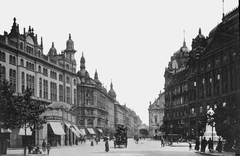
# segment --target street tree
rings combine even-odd
[[[2,153],[6,153],[3,151],[6,143],[5,137],[4,139],[1,133],[3,129],[8,129],[8,128],[12,129],[15,128],[16,122],[17,121],[16,114],[13,112],[16,112],[16,108],[14,106],[15,99],[13,95],[13,91],[14,92],[11,87],[7,80],[3,79],[1,79],[1,74],[0,77],[0,156],[1,154]]]
[[[240,108],[239,101],[240,95],[236,96],[232,96],[229,101],[225,106],[218,106],[215,111],[214,117],[215,121],[216,131],[218,136],[222,136],[226,141],[225,148],[226,151],[230,151],[232,150],[234,146],[236,147],[240,147]]]
[[[20,128],[24,128],[25,132],[25,136],[26,134],[27,128],[29,128],[33,131],[38,130],[36,129],[41,129],[43,124],[46,123],[46,120],[40,116],[45,110],[45,108],[40,102],[33,99],[32,98],[32,93],[33,93],[31,89],[27,88],[22,96],[18,96],[16,99],[15,105],[17,116],[17,122],[16,126]],[[26,155],[26,143],[24,146],[24,155]],[[35,134],[34,132],[33,134]]]
[[[14,91],[13,91],[12,87],[7,80],[1,78],[0,85],[0,129],[7,129],[24,128],[25,132],[25,136],[27,128],[30,128],[33,132],[38,129],[42,128],[42,124],[47,122],[42,118],[40,116],[45,110],[44,106],[39,102],[33,99],[32,98],[32,90],[28,88],[27,88],[22,96],[15,96],[13,95]],[[0,139],[0,150],[3,149],[3,139]],[[26,143],[24,146],[24,155],[26,155]],[[0,132],[0,138],[1,136],[1,130]],[[0,153],[2,153],[1,150]]]

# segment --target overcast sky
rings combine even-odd
[[[35,32],[38,36],[38,41],[40,44],[40,37],[43,37],[44,54],[47,54],[53,42],[58,53],[66,48],[66,42],[70,33],[74,42],[74,46],[77,51],[75,55],[79,71],[80,59],[83,51],[86,62],[86,68],[92,78],[94,78],[94,73],[97,69],[99,79],[109,91],[111,79],[113,83],[113,88],[117,95],[117,99],[122,105],[126,104],[128,108],[134,110],[144,123],[148,125],[148,113],[149,101],[153,102],[157,98],[160,91],[164,91],[164,72],[173,53],[180,49],[183,44],[185,29],[185,38],[188,49],[191,49],[191,40],[197,36],[200,27],[204,36],[208,36],[209,32],[221,21],[223,10],[226,13],[238,6],[238,0],[225,0],[223,9],[222,0],[67,0],[69,1],[49,0],[34,1],[26,0],[10,0],[1,2],[1,9],[0,20],[1,18],[0,31],[2,35],[5,30],[9,33],[15,16],[20,27],[20,34],[25,26],[27,32],[29,26],[33,27]]]

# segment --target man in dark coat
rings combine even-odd
[[[209,152],[212,152],[213,148],[213,139],[212,141],[210,137],[208,141],[208,146]]]
[[[218,144],[216,148],[216,149],[220,154],[222,151],[222,142],[220,137],[218,143]]]
[[[198,151],[199,151],[200,142],[198,137],[197,139],[196,137],[195,146],[195,150]]]
[[[204,138],[203,140],[202,138],[201,145],[201,152],[205,153],[205,149],[207,145],[207,141],[205,137]]]

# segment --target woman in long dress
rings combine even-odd
[[[109,150],[109,145],[108,140],[106,140],[105,145],[105,151],[108,152]]]

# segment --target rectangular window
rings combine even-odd
[[[63,75],[61,74],[59,74],[59,81],[62,81],[63,83]]]
[[[63,101],[61,102],[65,101],[63,99],[63,85],[59,85],[59,101]]]
[[[66,87],[66,100],[67,98],[66,102],[70,104],[70,87]]]
[[[70,79],[67,75],[66,79],[66,83],[70,84]]]
[[[76,105],[77,97],[76,89],[74,89],[74,105]]]

